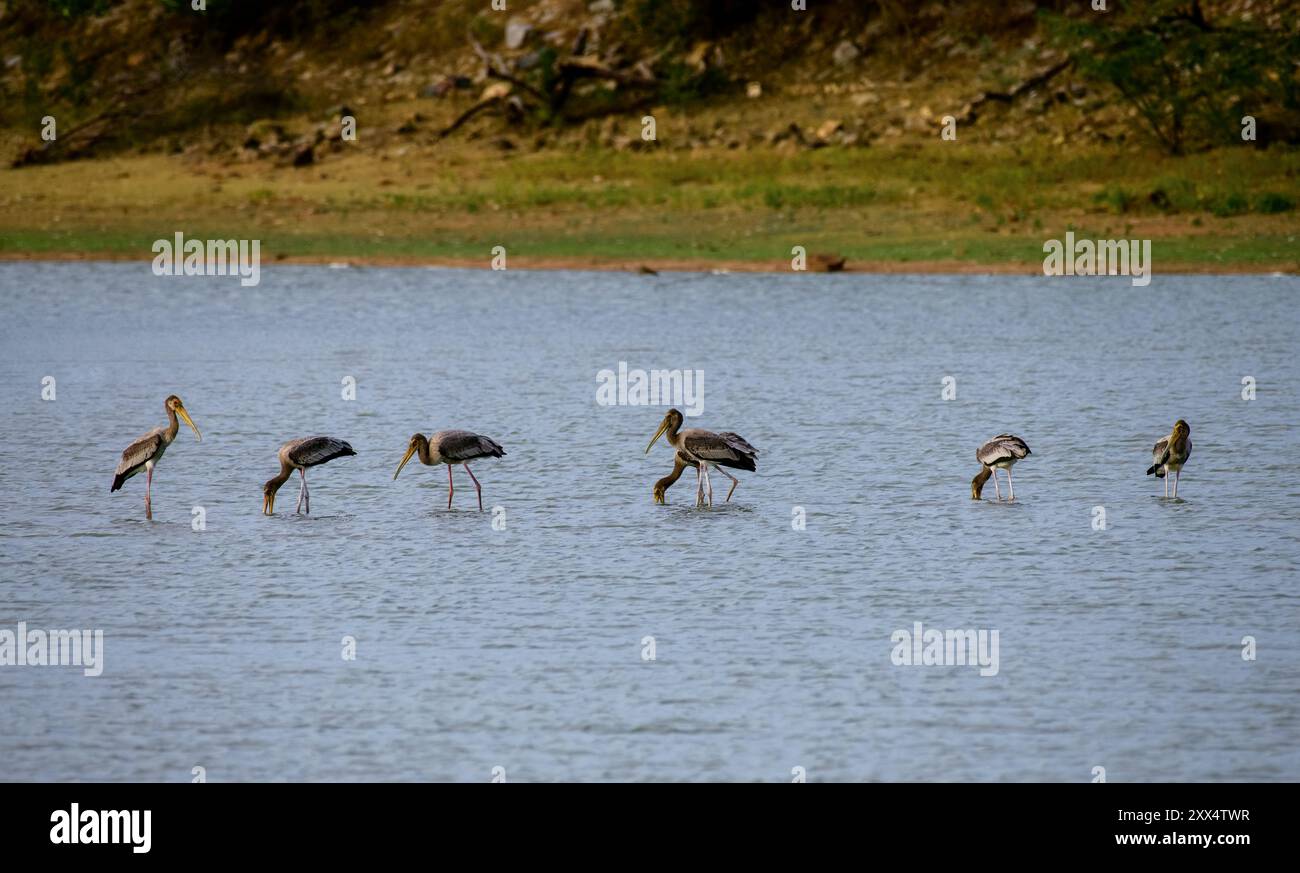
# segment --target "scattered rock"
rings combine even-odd
[[[700,41],[695,44],[690,53],[683,58],[683,63],[687,66],[702,72],[707,68],[707,58],[713,46],[711,42],[705,41]]]
[[[295,150],[292,160],[292,166],[297,167],[302,167],[310,165],[314,163],[315,157],[313,145],[305,144]]]
[[[245,148],[257,148],[262,145],[274,145],[285,141],[287,137],[285,129],[280,123],[269,120],[259,120],[252,123],[246,128],[245,137]]]
[[[843,40],[837,45],[832,54],[832,58],[835,64],[839,66],[845,66],[854,62],[860,57],[861,53],[860,49],[852,42],[848,40]]]
[[[614,11],[615,6],[612,0],[595,0],[588,5],[588,11],[594,14],[609,13]]]
[[[659,272],[648,266],[643,264],[638,267],[637,274],[657,276]]]
[[[746,96],[751,99],[756,99],[762,96],[762,84],[756,81],[750,81],[746,87]]]
[[[829,142],[833,136],[843,128],[843,121],[836,119],[831,119],[823,123],[818,129],[816,133],[818,140],[825,142]]]
[[[777,145],[783,142],[792,141],[800,145],[806,145],[807,143],[802,130],[796,122],[790,122],[786,127],[775,130],[769,133],[767,138],[769,143],[773,145]]]
[[[452,90],[454,86],[452,81],[449,77],[441,76],[436,79],[431,83],[420,89],[418,96],[422,98],[440,98],[444,96]]]
[[[518,19],[511,19],[507,24],[505,30],[505,44],[507,49],[516,50],[522,47],[533,31],[532,25]]]

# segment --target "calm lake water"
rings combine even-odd
[[[1103,766],[1108,780],[1300,780],[1300,454],[1297,278],[1157,276],[1146,289],[1120,279],[936,276],[677,275],[267,266],[254,289],[230,279],[157,278],[141,263],[0,263],[0,628],[102,628],[105,668],[0,666],[0,779],[189,781],[199,765],[210,780],[465,780],[610,780],[790,780],[799,766],[810,780],[1088,780]],[[643,452],[665,409],[596,404],[597,371],[628,367],[703,370],[704,413],[687,424],[741,433],[762,452],[730,504],[696,510],[690,473],[655,506],[650,487],[673,463],[665,443]],[[488,512],[478,513],[470,480],[457,472],[456,506],[446,511],[446,472],[412,463],[392,481],[410,435],[454,426],[495,437],[509,455],[475,465]],[[359,454],[312,470],[312,516],[295,516],[296,481],[281,491],[274,518],[260,515],[261,492],[283,440],[320,433],[348,439]],[[894,665],[891,634],[923,627],[999,631],[999,668]],[[110,496],[113,468],[127,443],[164,420],[163,398],[182,396],[204,439],[184,428],[154,475],[154,522],[143,519],[143,475]],[[1034,453],[1015,468],[1016,503],[969,500],[977,445],[1004,430],[1023,436]],[[1176,503],[1145,472],[1153,443],[1184,417],[1195,445]],[[44,377],[55,377],[56,401],[41,400]],[[1258,381],[1255,400],[1241,398],[1245,376]],[[1257,660],[1242,659],[1245,636],[1256,639]],[[342,658],[344,636],[356,639],[356,660]],[[207,529],[192,529],[193,507],[203,507]],[[356,378],[356,400],[341,398],[347,376]],[[942,400],[945,376],[955,379],[956,399]]]

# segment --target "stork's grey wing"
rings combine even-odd
[[[733,432],[720,432],[718,435],[734,449],[743,455],[754,456],[758,455],[758,450],[750,444],[741,436]]]
[[[750,457],[748,454],[728,440],[725,435],[698,429],[691,429],[683,433],[682,441],[688,452],[703,460],[722,462],[737,461]],[[743,439],[739,442],[744,443]]]
[[[485,436],[462,430],[449,430],[436,433],[439,454],[444,458],[456,462],[463,462],[485,457],[502,457],[506,451],[493,440]]]
[[[1031,453],[1029,448],[1023,439],[1013,434],[1005,433],[994,437],[990,442],[999,442],[1004,443],[1014,458],[1021,459]]]
[[[322,464],[339,457],[356,454],[348,442],[336,438],[325,436],[315,436],[294,441],[286,446],[288,458],[293,464],[306,467]]]
[[[1162,465],[1167,461],[1168,455],[1168,449],[1169,437],[1162,438],[1154,445],[1152,458],[1155,465]]]
[[[156,456],[162,443],[163,428],[156,428],[135,441],[124,450],[115,472],[115,476],[121,476],[141,466]]]
[[[1014,445],[1003,437],[998,437],[984,444],[977,450],[976,456],[978,461],[983,465],[990,466],[1001,461],[1016,460],[1024,456],[1023,452],[1018,454]]]

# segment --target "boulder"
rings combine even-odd
[[[831,119],[823,123],[816,131],[816,135],[819,140],[823,142],[829,142],[843,127],[843,122],[837,119]]]
[[[814,253],[809,255],[807,265],[809,270],[813,272],[838,272],[843,270],[846,260],[844,256],[831,253]]]
[[[507,49],[514,50],[521,49],[533,31],[532,25],[518,19],[511,19],[507,24],[505,30],[505,45]]]
[[[845,66],[853,63],[860,57],[861,53],[860,49],[852,42],[848,40],[842,40],[834,49],[832,55],[832,59],[837,66]]]

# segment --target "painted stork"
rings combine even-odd
[[[1172,472],[1174,476],[1173,498],[1177,498],[1178,484],[1182,467],[1191,454],[1190,426],[1184,420],[1179,419],[1168,436],[1162,438],[1153,446],[1153,465],[1146,470],[1147,475],[1154,475],[1165,480],[1165,498],[1169,497],[1169,479],[1167,474]]]
[[[428,465],[446,464],[448,473],[448,509],[451,508],[454,492],[452,465],[462,465],[474,484],[478,495],[479,511],[483,510],[480,484],[469,466],[469,462],[484,458],[499,458],[506,454],[505,450],[495,441],[485,436],[462,430],[442,430],[434,433],[427,438],[421,433],[414,434],[410,439],[407,450],[394,475],[394,481],[412,456],[418,454],[421,464]]]
[[[167,426],[153,429],[129,445],[122,453],[110,491],[114,492],[120,490],[125,482],[143,469],[146,473],[145,511],[147,519],[152,519],[151,506],[151,483],[153,469],[177,435],[179,427],[178,415],[193,429],[197,440],[201,442],[201,434],[187,412],[181,399],[174,394],[165,399],[165,409],[169,422]]]
[[[1014,500],[1014,493],[1011,476],[1011,467],[1019,460],[1031,454],[1030,449],[1022,439],[1010,434],[999,434],[981,446],[976,453],[976,457],[983,467],[972,481],[971,492],[972,499],[977,500],[981,499],[982,488],[990,476],[993,476],[997,498],[1001,500],[1000,490],[995,470],[1002,469],[1006,471],[1009,493],[1009,500]]]
[[[300,473],[301,481],[297,510],[300,514],[305,506],[306,514],[310,514],[310,498],[305,476],[305,469],[323,464],[340,457],[352,456],[356,454],[348,442],[335,438],[326,436],[314,436],[288,441],[277,450],[281,468],[279,474],[266,482],[264,486],[263,514],[273,515],[276,492],[291,476],[294,469]]]
[[[752,471],[756,469],[755,461],[758,451],[743,438],[732,432],[717,433],[697,428],[680,429],[685,417],[675,408],[669,410],[646,449],[646,455],[660,437],[665,435],[667,440],[687,462],[697,467],[697,505],[704,505],[704,487],[708,487],[708,505],[712,506],[712,489],[707,470],[711,466],[733,481],[726,499],[727,503],[739,482],[737,478],[723,470],[723,466]],[[656,482],[656,499],[663,496]],[[676,475],[671,477],[674,482],[681,472],[675,470]]]

